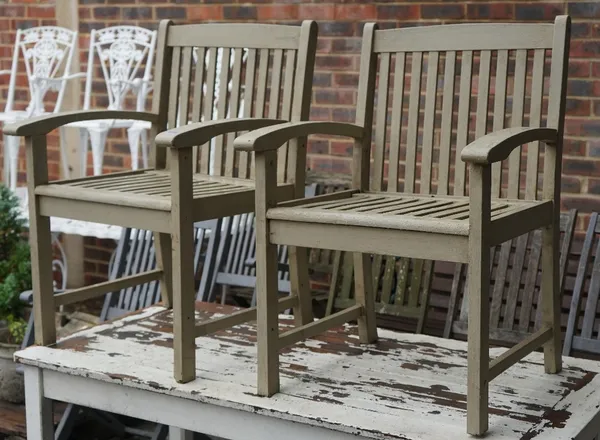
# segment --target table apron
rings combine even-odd
[[[271,417],[238,409],[219,406],[151,391],[128,387],[50,370],[42,369],[44,397],[65,402],[107,411],[179,428],[233,440],[267,440],[271,439],[302,440],[356,440],[359,433],[343,433],[331,430],[325,427],[305,424],[294,421]]]

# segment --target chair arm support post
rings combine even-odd
[[[484,432],[488,429],[489,362],[489,296],[490,274],[490,240],[489,236],[491,223],[491,165],[469,164],[469,187],[470,209],[469,216],[470,222],[468,244],[468,268],[467,287],[466,291],[468,295],[468,377],[467,404],[467,431],[472,434]]]
[[[558,133],[556,129],[548,128],[539,128],[515,127],[496,131],[481,137],[465,147],[461,153],[461,159],[465,162],[476,164],[490,164],[507,159],[510,154],[514,149],[530,142],[541,141],[548,145],[555,145],[558,141]]]
[[[277,267],[277,247],[270,242],[270,227],[266,212],[277,204],[276,192],[277,184],[277,154],[276,150],[257,151],[255,158],[256,171],[255,202],[256,257],[257,264],[256,269],[257,321],[258,394],[262,396],[270,396],[279,391],[279,343]]]

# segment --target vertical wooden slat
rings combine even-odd
[[[312,95],[312,87],[318,32],[317,22],[310,20],[306,20],[302,22],[297,57],[297,62],[291,118],[293,122],[308,120]],[[304,196],[304,191],[306,167],[306,151],[307,137],[292,139],[288,144],[288,169],[286,180],[294,183],[295,197],[300,198]]]
[[[279,113],[281,89],[284,52],[281,49],[273,50],[273,64],[271,70],[271,77],[268,116],[270,118],[277,119]],[[277,166],[278,182],[284,182],[285,180],[286,171],[285,166]],[[280,148],[278,151],[278,156],[284,155]],[[278,158],[278,164],[279,162],[279,156]]]
[[[521,286],[521,277],[524,270],[525,255],[528,243],[529,236],[534,234],[524,234],[516,239],[516,247],[512,265],[505,310],[503,318],[503,327],[506,329],[512,329],[516,326],[515,321],[515,317],[520,288]]]
[[[156,148],[154,141],[157,134],[167,129],[168,115],[169,88],[170,78],[168,72],[172,62],[173,49],[167,46],[167,40],[169,28],[172,23],[170,20],[162,20],[159,25],[157,41],[157,50],[152,108],[153,113],[159,115],[157,122],[153,124],[150,134],[150,139],[151,147],[154,151],[154,165],[156,169],[164,169],[166,166],[166,148]]]
[[[235,118],[239,117],[241,84],[241,76],[243,60],[243,50],[238,48],[239,49],[234,49],[233,62],[233,67],[231,77],[231,83],[232,83],[229,109],[230,113],[230,117]],[[236,154],[233,146],[233,142],[235,138],[235,134],[228,136],[225,162],[225,175],[232,177],[234,174],[234,167]]]
[[[424,116],[423,133],[423,144],[420,183],[420,192],[428,195],[431,191],[431,185],[433,154],[433,145],[436,103],[437,93],[437,87],[439,56],[439,52],[430,52],[428,57],[427,64],[428,65]]]
[[[532,77],[531,103],[529,124],[532,128],[541,126],[541,119],[543,99],[544,73],[545,49],[539,49],[534,51],[534,57]],[[525,195],[526,199],[534,200],[537,198],[538,186],[539,152],[540,142],[533,142],[528,145],[527,156],[526,186]]]
[[[208,62],[206,76],[206,92],[204,100],[203,119],[206,122],[211,121],[213,118],[216,80],[217,52],[217,48],[208,48]],[[200,147],[200,162],[201,172],[208,174],[210,173],[210,159],[211,155],[210,142]],[[197,60],[200,62],[204,62],[204,60]]]
[[[170,86],[168,114],[168,127],[171,129],[177,127],[177,115],[179,107],[178,102],[181,80],[180,76],[181,58],[182,47],[175,47],[173,50],[173,55],[171,67],[170,82]]]
[[[415,190],[416,162],[417,156],[418,127],[421,87],[421,78],[423,59],[423,54],[420,52],[414,52],[412,55],[412,61],[410,95],[408,119],[407,150],[405,164],[405,179],[404,192],[412,194]]]
[[[375,30],[377,29],[377,25],[373,23],[367,23],[363,29],[363,42],[360,60],[361,60],[360,75],[357,100],[356,123],[365,128],[366,133],[364,139],[360,141],[356,141],[358,145],[353,149],[352,180],[352,187],[362,191],[367,190],[369,185],[370,161],[370,151],[371,133],[373,122],[373,113],[374,93],[376,80],[377,56],[373,51]]]
[[[396,258],[393,256],[386,256],[385,259],[384,275],[382,284],[380,302],[383,304],[389,304],[393,287],[393,277],[396,267]],[[377,292],[379,276],[380,273],[381,259],[379,259],[379,264],[374,264],[373,277],[375,281],[374,286],[376,287],[372,292]],[[403,303],[398,301],[400,295],[397,292],[393,302],[401,307]]]
[[[499,50],[497,56],[494,103],[493,126],[493,132],[504,128],[506,115],[506,97],[507,83],[508,61],[508,50]],[[502,162],[498,162],[492,165],[492,197],[500,197],[502,184]]]
[[[467,145],[470,117],[472,71],[473,51],[465,51],[462,53],[461,68],[460,89],[458,114],[457,141],[455,164],[454,195],[465,196],[466,171],[465,164],[461,159],[460,155],[463,148]]]
[[[477,109],[475,129],[475,138],[477,139],[485,135],[487,128],[488,106],[490,79],[491,57],[491,51],[481,51],[480,58],[480,63],[477,96]]]
[[[244,112],[243,116],[246,118],[252,117],[254,110],[254,99],[256,68],[257,49],[248,49],[248,56],[246,64],[244,84],[244,95],[243,99],[244,105]],[[239,152],[238,177],[243,178],[249,178],[248,165],[248,158],[251,153]]]
[[[269,118],[277,118],[279,114],[279,110],[283,65],[283,50],[278,49],[273,51],[273,64],[271,70],[271,78],[269,102],[269,113],[268,111]]]
[[[398,178],[401,138],[402,116],[402,110],[404,94],[404,76],[406,55],[403,51],[395,54],[395,67],[391,123],[390,150],[389,156],[388,187],[388,192],[394,192],[398,191]]]
[[[371,182],[371,189],[374,191],[381,191],[383,179],[384,164],[387,133],[388,94],[390,71],[390,53],[384,53],[380,55],[379,77],[378,82],[376,117],[375,142],[373,175]]]
[[[296,50],[286,50],[285,74],[283,90],[281,118],[291,120],[292,103],[294,96],[294,85],[296,62]],[[287,170],[288,168],[288,160],[290,145],[288,142],[284,147],[279,148],[278,153],[278,170],[282,169]],[[284,179],[287,180],[287,172]]]
[[[523,125],[525,93],[527,58],[527,50],[517,50],[516,53],[513,100],[511,127],[519,127]],[[509,155],[508,186],[508,198],[517,199],[519,196],[521,157],[521,148],[517,148]]]
[[[214,97],[218,100],[217,107],[217,116],[219,119],[223,119],[227,118],[228,99],[229,97],[228,87],[230,75],[230,67],[231,49],[223,47],[220,68],[219,87],[218,96]],[[223,175],[223,160],[225,135],[219,135],[214,140],[214,169],[213,173],[216,175]]]
[[[199,122],[201,117],[201,109],[203,108],[204,90],[203,91],[205,72],[205,64],[206,48],[197,48],[196,53],[196,60],[194,84],[194,95],[192,105],[192,111],[191,122]],[[198,148],[200,147],[195,147],[193,151],[193,165],[195,171],[199,171],[198,166],[198,157],[199,153]]]
[[[445,60],[444,83],[441,122],[441,134],[439,159],[438,194],[443,195],[448,195],[449,191],[450,161],[450,154],[452,146],[451,140],[452,136],[453,107],[455,88],[455,77],[456,55],[456,51],[450,51],[446,53]]]
[[[264,115],[266,99],[266,95],[268,78],[269,54],[269,49],[261,49],[260,52],[258,72],[257,85],[256,105],[255,112],[255,117],[262,118]]]
[[[260,49],[257,83],[255,117],[260,118],[264,117],[266,98],[268,77],[269,57],[269,49]],[[255,169],[254,162],[254,156],[250,155],[250,177],[253,178]]]
[[[192,53],[193,48],[189,47],[182,48],[181,75],[181,80],[179,105],[178,126],[187,124],[188,120],[190,97],[190,81],[191,75]]]
[[[536,283],[538,276],[539,266],[541,255],[541,231],[537,230],[532,232],[532,237],[530,247],[529,262],[528,260],[527,269],[523,290],[523,294],[519,318],[519,330],[526,333],[529,329],[531,318],[531,313],[533,305],[533,295],[536,289]]]

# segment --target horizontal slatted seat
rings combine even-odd
[[[431,232],[467,236],[469,232],[469,197],[380,193],[375,193],[361,193],[349,194],[348,198],[316,202],[307,201],[292,207],[273,208],[267,212],[267,219],[354,226],[377,227],[388,229]],[[492,228],[495,222],[518,212],[523,212],[528,216],[530,210],[535,210],[536,215],[542,212],[542,215],[533,219],[543,225],[549,221],[551,213],[551,203],[526,200],[495,199],[491,203]]]
[[[171,210],[171,199],[172,193],[171,176],[168,170],[144,170],[132,173],[96,176],[92,178],[57,181],[36,188],[36,195],[85,201],[91,201],[122,206],[127,206],[158,209],[166,211]],[[251,198],[254,190],[254,184],[251,180],[217,176],[208,176],[197,173],[192,176],[192,195],[194,200],[203,199],[237,193],[246,193]],[[293,184],[280,184],[281,188],[293,191]]]

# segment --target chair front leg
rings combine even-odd
[[[192,208],[193,204],[192,167],[192,147],[171,150],[171,183],[172,199],[171,216],[172,276],[174,352],[175,379],[181,383],[186,383],[195,379],[195,312],[194,251],[194,228]]]
[[[559,212],[555,206],[556,211],[553,215],[553,221],[551,225],[543,229],[542,236],[543,240],[542,247],[542,270],[541,291],[542,325],[553,330],[553,335],[551,339],[544,344],[544,358],[545,372],[553,374],[560,372],[562,368],[561,345],[561,330],[560,315],[561,311],[560,290],[559,257],[559,244],[560,240],[559,219]]]
[[[49,345],[56,342],[55,308],[52,261],[52,242],[49,217],[40,214],[39,197],[35,193],[35,187],[48,183],[46,136],[26,137],[26,155],[29,217],[29,238],[31,245],[31,258],[32,284],[34,295],[33,307],[35,327],[35,341],[37,345]]]
[[[491,166],[471,165],[469,171],[470,223],[468,253],[468,277],[467,281],[468,307],[468,368],[467,401],[467,432],[472,435],[483,435],[488,429],[489,371],[489,298],[490,276],[490,253],[489,237],[491,221]]]
[[[256,202],[255,206],[256,254],[257,325],[258,389],[258,394],[262,396],[271,396],[279,391],[279,338],[278,315],[278,284],[277,275],[278,271],[277,250],[276,245],[270,242],[270,236],[269,223],[266,216],[267,210],[276,205],[276,196],[275,191],[277,187],[276,172],[277,151],[257,152],[255,157],[256,175]]]

